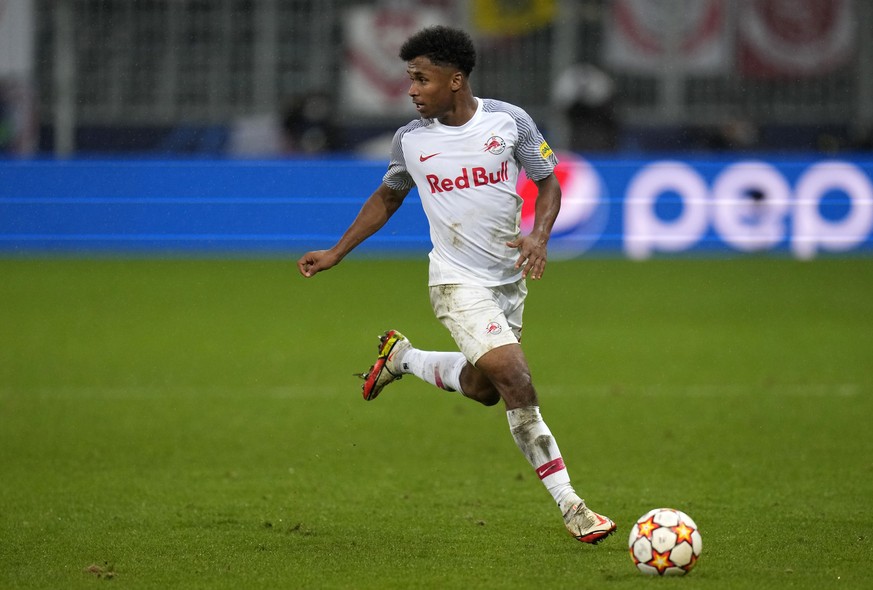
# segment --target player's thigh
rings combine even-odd
[[[431,303],[436,316],[450,332],[457,345],[469,362],[475,365],[483,355],[496,348],[510,344],[518,344],[518,338],[515,328],[510,322],[501,306],[500,296],[492,288],[454,284],[431,286],[430,291]],[[519,318],[514,318],[516,322],[520,334],[520,325]]]

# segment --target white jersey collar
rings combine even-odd
[[[473,97],[477,103],[477,107],[471,119],[462,125],[458,126],[451,126],[442,124],[439,120],[435,118],[432,120],[434,125],[439,127],[446,132],[462,132],[475,124],[479,118],[483,110],[483,101],[477,97]]]

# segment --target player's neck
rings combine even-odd
[[[442,125],[455,127],[464,125],[472,119],[476,112],[478,107],[478,102],[471,92],[467,92],[456,100],[453,108],[442,115],[436,118]]]

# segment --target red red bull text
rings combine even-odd
[[[496,172],[488,172],[484,167],[462,168],[461,174],[454,178],[441,178],[437,175],[433,174],[425,175],[432,194],[437,193],[448,192],[457,189],[462,189],[504,182],[509,180],[508,164],[505,160]]]

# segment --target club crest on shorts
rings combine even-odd
[[[485,143],[483,151],[486,151],[496,155],[503,153],[506,148],[505,141],[500,137],[495,135],[490,137]]]
[[[485,329],[486,334],[491,335],[497,335],[501,333],[503,329],[502,325],[496,322],[489,322]]]

